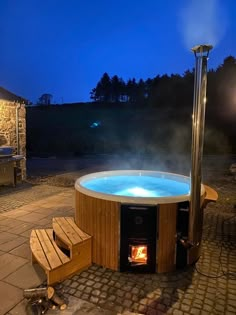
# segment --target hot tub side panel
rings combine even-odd
[[[119,263],[119,251],[120,237],[119,233],[120,223],[120,203],[118,202],[100,199],[86,195],[76,190],[76,201],[75,222],[85,232],[92,236],[92,261],[97,264],[114,270],[119,270],[118,261]]]

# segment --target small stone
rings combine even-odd
[[[88,300],[89,296],[89,294],[85,293],[83,293],[81,297],[83,300]]]
[[[92,291],[92,295],[97,296],[99,296],[101,292],[101,291],[97,289]]]
[[[108,301],[115,301],[116,300],[116,296],[115,295],[111,295],[108,297]]]
[[[78,283],[78,282],[73,281],[70,286],[72,288],[77,288],[79,284]]]
[[[72,295],[74,295],[76,291],[76,289],[70,289],[68,293]]]
[[[132,305],[132,301],[125,299],[123,302],[123,306],[128,308]]]
[[[130,291],[134,294],[138,294],[139,293],[139,289],[135,287]]]
[[[105,292],[101,292],[100,297],[105,299],[106,297],[107,299],[107,293]]]
[[[84,291],[85,293],[90,294],[92,292],[92,288],[90,287],[86,287]]]
[[[212,306],[205,304],[204,306],[203,304],[203,309],[206,311],[211,312],[212,310]]]
[[[83,291],[85,289],[85,285],[81,284],[78,286],[78,290]]]
[[[195,308],[191,308],[190,313],[191,314],[195,315],[199,315],[201,311],[200,310]]]
[[[95,289],[99,289],[103,286],[102,285],[101,283],[95,283],[95,285],[93,286]]]
[[[187,299],[183,299],[182,303],[187,305],[191,305],[191,303],[192,301]]]
[[[189,312],[190,308],[190,306],[185,304],[182,304],[181,306],[181,310],[183,310],[185,312]]]
[[[95,285],[94,284],[94,281],[90,280],[89,279],[86,283],[86,285],[91,286]]]
[[[91,295],[90,300],[92,303],[97,304],[99,300],[99,298],[94,296],[92,296]]]

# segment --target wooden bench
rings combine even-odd
[[[205,191],[204,206],[204,207],[210,202],[216,202],[218,198],[218,193],[212,188],[206,185],[204,185]]]
[[[75,223],[73,218],[62,218],[53,218],[53,229],[38,229],[32,230],[30,238],[30,246],[32,254],[32,263],[38,263],[46,271],[48,286],[63,280],[72,275],[76,272],[80,272],[91,265],[91,236],[81,231]],[[69,251],[69,258],[60,248],[61,243],[63,248],[67,247]]]

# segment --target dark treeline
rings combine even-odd
[[[161,76],[159,75],[153,78],[149,78],[145,80],[141,79],[137,81],[135,78],[130,79],[126,82],[121,78],[116,75],[110,77],[108,73],[104,73],[102,77],[97,84],[95,88],[91,91],[90,96],[93,101],[97,103],[130,103],[153,106],[154,107],[169,107],[173,109],[176,108],[183,112],[185,107],[189,107],[193,100],[194,74],[194,69],[192,70],[187,70],[183,75],[175,74],[169,75],[165,74]],[[236,58],[229,56],[223,62],[216,70],[211,69],[208,73],[207,106],[214,112],[220,110],[222,115],[222,106],[227,112],[227,108],[230,112],[231,103],[236,99],[232,94],[236,86]]]
[[[180,102],[182,103],[184,97],[189,96],[191,97],[191,92],[193,85],[194,75],[193,71],[186,71],[182,77],[178,74],[164,75],[162,76],[158,75],[154,78],[145,80],[141,79],[137,82],[135,78],[130,79],[126,82],[115,74],[112,78],[105,72],[102,77],[90,94],[93,101],[99,103],[125,103],[161,105],[166,104],[171,104]]]

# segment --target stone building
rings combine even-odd
[[[1,87],[0,88],[0,146],[10,146],[14,147],[14,155],[22,155],[26,158],[26,113],[25,104],[28,102],[22,98],[17,96]],[[22,179],[26,179],[26,159],[21,159],[18,163],[22,173]]]

